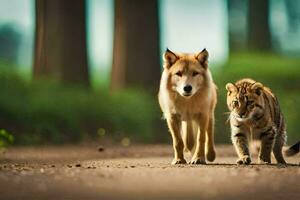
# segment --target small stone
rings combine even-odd
[[[45,172],[43,168],[41,168],[40,171],[42,173],[44,173]]]
[[[106,149],[101,145],[99,145],[97,148],[99,152],[102,152]]]
[[[68,164],[67,167],[72,168],[72,165]]]
[[[56,166],[54,164],[50,166],[53,168]]]
[[[28,167],[24,167],[22,168],[21,169],[21,170],[25,170],[29,171],[31,169]],[[42,167],[41,171],[43,169]]]
[[[77,164],[74,166],[78,167],[81,167],[81,164]]]
[[[129,167],[134,168],[137,166],[132,165]]]

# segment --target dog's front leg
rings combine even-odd
[[[185,158],[184,160],[183,149],[184,148],[183,141],[181,135],[181,121],[178,115],[171,115],[171,116],[167,118],[167,120],[168,126],[172,136],[173,141],[174,155],[174,159],[172,162],[173,165],[178,164],[185,164],[186,162]]]
[[[197,121],[199,126],[197,136],[197,140],[196,149],[194,154],[190,163],[193,164],[206,164],[205,157],[205,147],[206,133],[208,125],[208,116],[204,115],[199,115],[196,120]]]

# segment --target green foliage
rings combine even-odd
[[[63,86],[51,80],[43,80],[30,82],[26,81],[17,74],[10,71],[9,73],[5,72],[0,72],[0,126],[15,133],[15,143],[20,144],[54,143],[71,142],[79,141],[84,137],[98,137],[99,132],[105,132],[105,137],[113,138],[119,140],[124,137],[132,137],[133,140],[141,141],[145,140],[150,141],[155,137],[154,123],[160,116],[156,101],[153,97],[140,90],[128,90],[115,93],[111,93],[106,89],[98,89],[96,91],[74,86]]]
[[[72,86],[63,86],[51,80],[30,81],[10,69],[0,71],[0,127],[14,133],[15,144],[30,144],[76,142],[88,137],[100,140],[108,138],[127,144],[133,141],[143,141],[147,142],[160,141],[170,141],[170,136],[167,131],[165,121],[160,120],[161,115],[156,98],[140,90],[129,90],[112,93],[103,88],[95,90]],[[260,81],[271,88],[278,98],[287,123],[288,137],[288,144],[299,140],[300,123],[298,121],[300,117],[300,93],[299,89],[300,81],[300,59],[287,58],[271,54],[233,54],[226,65],[213,71],[214,79],[218,87],[218,102],[216,112],[216,141],[220,143],[230,143],[230,137],[229,124],[226,124],[227,116],[226,95],[225,84],[246,77]]]
[[[0,150],[7,147],[8,146],[12,144],[13,144],[14,140],[14,136],[12,134],[5,130],[4,129],[0,129]]]
[[[299,88],[300,82],[300,72],[299,68],[300,64],[300,59],[288,58],[272,54],[233,54],[226,65],[213,71],[214,79],[219,89],[218,92],[218,103],[216,111],[216,140],[219,142],[230,142],[230,133],[229,126],[226,122],[228,116],[226,113],[228,112],[226,104],[226,92],[225,85],[229,82],[235,82],[240,79],[248,77],[260,81],[265,85],[271,88],[272,90],[278,98],[287,123],[288,143],[292,143],[300,139],[299,131],[300,129],[300,124],[298,121],[300,118],[300,94]]]

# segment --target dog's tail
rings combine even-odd
[[[197,135],[198,127],[196,123],[191,121],[183,121],[182,124],[182,132],[184,147],[185,151],[187,151],[191,153],[192,154],[194,153],[196,145],[196,143],[195,143]]]
[[[290,147],[286,150],[284,151],[285,155],[289,157],[289,156],[293,156],[300,152],[300,141],[298,141],[298,142]]]

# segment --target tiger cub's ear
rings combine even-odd
[[[251,90],[257,94],[258,95],[262,94],[261,93],[261,90],[263,90],[263,86],[264,87],[261,83],[257,82],[255,83],[251,86]]]
[[[230,83],[227,83],[225,87],[226,87],[226,91],[227,90],[229,94],[233,92],[237,92],[238,89],[237,88],[234,84]]]

